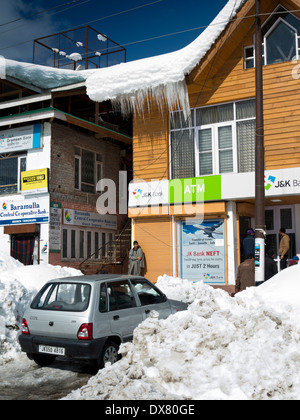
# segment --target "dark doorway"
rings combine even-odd
[[[18,260],[25,265],[33,265],[33,257],[35,241],[35,236],[33,235],[12,235],[12,244],[11,253],[12,257]]]

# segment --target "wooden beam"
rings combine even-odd
[[[28,122],[32,122],[42,120],[55,118],[70,124],[72,124],[93,132],[97,134],[103,138],[111,138],[116,140],[127,144],[132,145],[132,138],[124,134],[120,133],[99,125],[69,114],[54,108],[47,108],[31,111],[30,111],[19,114],[6,117],[0,117],[0,127]]]
[[[44,94],[39,95],[35,95],[23,98],[21,98],[9,101],[3,102],[0,103],[0,110],[3,109],[11,108],[24,105],[46,101],[51,100],[51,94]]]

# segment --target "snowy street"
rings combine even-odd
[[[44,368],[40,368],[33,362],[27,359],[26,355],[20,355],[13,360],[1,366],[0,367],[0,375],[1,379],[0,386],[0,400],[56,400],[62,398],[72,391],[86,384],[91,375],[87,371],[86,366],[74,363],[67,363],[58,359],[51,367]]]
[[[160,320],[155,312],[135,329],[133,342],[121,346],[122,359],[114,365],[108,365],[94,376],[84,365],[66,362],[58,358],[51,367],[40,368],[21,353],[17,338],[24,312],[38,289],[49,279],[78,275],[78,271],[51,265],[37,266],[24,266],[9,256],[0,261],[1,278],[0,285],[0,400],[86,399],[115,400],[200,400],[204,399],[235,400],[258,400],[299,399],[300,393],[299,373],[300,369],[300,305],[300,265],[285,270],[258,288],[252,287],[232,298],[220,289],[216,290],[200,281],[194,282],[164,275],[158,278],[157,287],[170,298],[189,304],[188,310],[171,315],[168,319]]]

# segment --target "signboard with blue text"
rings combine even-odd
[[[42,125],[40,124],[33,125],[22,127],[13,128],[5,131],[0,131],[0,153],[8,153],[20,151],[41,148],[41,131]]]
[[[49,215],[50,207],[49,196],[45,197],[41,197],[13,199],[8,199],[8,198],[1,202],[0,211],[0,225],[4,226],[15,225],[27,224],[40,223],[49,223]]]
[[[225,259],[225,236],[224,219],[215,219],[217,220],[191,221],[180,222],[180,236],[181,244],[180,249],[181,277],[189,280],[200,281],[211,284],[226,284]]]

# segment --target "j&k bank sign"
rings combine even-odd
[[[129,184],[129,208],[174,204],[186,204],[190,203],[240,199],[255,198],[255,172],[249,173],[227,174],[212,176],[183,179],[133,183]],[[265,172],[265,192],[267,197],[288,196],[300,194],[300,168],[291,168]]]

